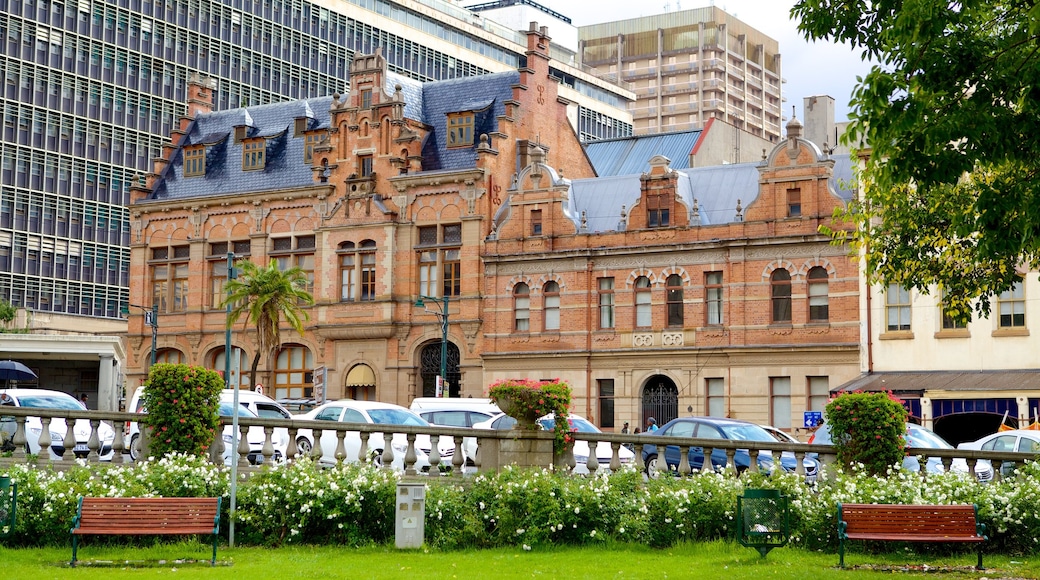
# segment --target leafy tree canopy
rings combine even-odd
[[[927,0],[800,0],[791,10],[806,38],[842,41],[863,50],[863,57],[877,63],[859,82],[850,102],[851,122],[844,141],[867,156],[859,178],[860,200],[846,208],[844,217],[858,226],[852,240],[854,247],[866,250],[869,280],[927,291],[931,285],[941,285],[956,318],[967,319],[974,301],[979,312],[988,315],[991,297],[1010,288],[1026,270],[1040,267],[1040,6],[1033,0],[963,0],[951,3]]]

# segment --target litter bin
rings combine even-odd
[[[0,538],[5,538],[13,534],[16,520],[17,494],[17,483],[13,483],[8,475],[0,476]]]
[[[738,527],[738,538],[741,545],[757,549],[763,558],[773,548],[786,545],[789,539],[790,527],[789,499],[778,490],[766,489],[747,489],[737,500]]]
[[[425,495],[425,483],[398,483],[395,514],[395,527],[396,547],[400,549],[421,548],[424,541]]]

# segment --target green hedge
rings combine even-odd
[[[986,549],[1009,554],[1036,554],[1040,526],[1040,465],[1031,462],[1013,478],[982,485],[956,473],[923,477],[895,469],[878,478],[861,466],[826,474],[813,486],[806,486],[797,475],[745,474],[739,479],[703,473],[686,478],[663,477],[649,482],[632,469],[590,478],[560,476],[549,471],[512,469],[456,480],[444,478],[427,487],[425,536],[428,546],[440,549],[507,546],[526,547],[623,541],[663,548],[684,541],[704,541],[732,536],[737,497],[746,488],[779,488],[792,499],[792,543],[811,549],[836,551],[836,502],[977,504],[991,540]],[[353,464],[327,469],[318,468],[308,459],[293,464],[262,470],[241,481],[237,493],[236,543],[259,545],[307,544],[384,545],[394,542],[394,503],[398,475],[391,471]],[[228,470],[195,457],[181,455],[127,466],[79,467],[62,474],[43,467],[15,466],[8,472],[19,485],[19,517],[14,534],[5,543],[18,546],[67,545],[78,496],[229,496]],[[950,549],[942,545],[922,549]]]

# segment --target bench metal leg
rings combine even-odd
[[[213,549],[211,562],[211,566],[215,566],[217,551],[218,538],[217,534],[213,534]]]
[[[845,544],[843,538],[839,538],[839,567],[844,569],[844,560]]]
[[[73,542],[72,547],[72,559],[70,563],[70,567],[75,567],[77,560],[78,536],[73,535],[72,542]]]
[[[977,570],[984,570],[983,563],[983,552],[982,545],[980,542],[980,545],[978,553],[978,559]]]

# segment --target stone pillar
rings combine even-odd
[[[97,409],[107,411],[118,411],[113,404],[118,398],[114,382],[114,377],[115,373],[113,372],[114,358],[113,354],[100,354],[98,381]]]

